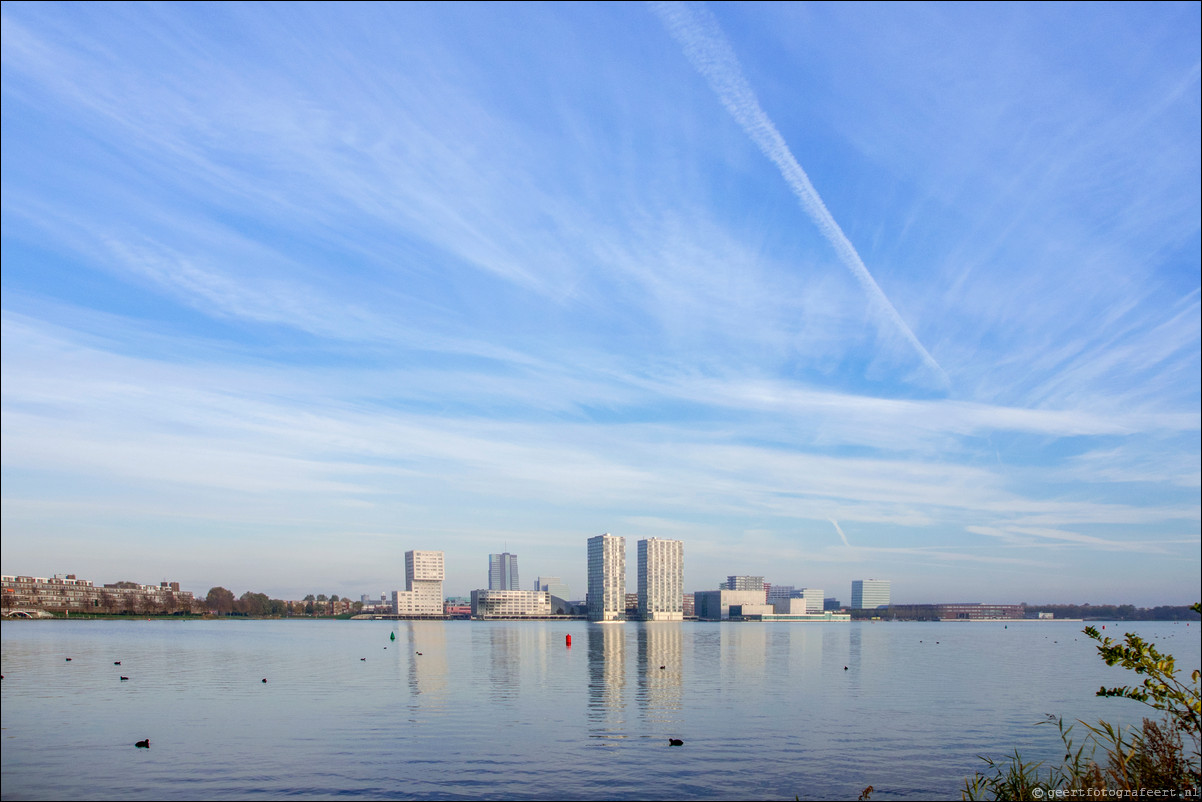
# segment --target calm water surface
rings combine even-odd
[[[1146,710],[1135,702],[1092,696],[1101,684],[1128,683],[1128,672],[1104,666],[1079,623],[624,624],[592,625],[581,622],[51,621],[2,624],[2,798],[142,799],[219,798],[854,799],[867,784],[875,787],[874,799],[958,798],[962,778],[983,766],[977,755],[1002,756],[1016,748],[1029,758],[1054,758],[1062,753],[1054,726],[1034,726],[1048,712],[1074,719],[1138,722]],[[1199,665],[1198,624],[1107,624],[1107,634],[1136,631],[1172,652],[1187,671]],[[152,740],[149,751],[132,747],[143,737]],[[685,746],[669,747],[668,737],[684,738]]]

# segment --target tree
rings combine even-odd
[[[206,601],[209,609],[221,615],[227,615],[233,611],[235,606],[235,598],[233,593],[226,588],[218,586],[210,589],[206,597]]]

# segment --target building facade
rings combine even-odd
[[[489,555],[489,582],[488,586],[490,590],[520,590],[517,555],[505,552],[503,553]]]
[[[735,575],[730,575],[725,583],[720,583],[720,589],[735,591],[749,591],[754,590],[758,591],[766,597],[765,585],[763,576]]]
[[[606,533],[588,539],[588,594],[587,599],[589,621],[625,621],[625,538]]]
[[[891,584],[889,580],[869,579],[865,580],[853,580],[852,585],[851,609],[877,609],[881,607],[888,607],[891,603]]]
[[[646,621],[683,621],[683,541],[651,538],[637,541],[638,579],[637,603],[639,619]]]
[[[193,593],[181,590],[178,582],[165,581],[155,585],[123,581],[98,587],[90,580],[78,579],[75,574],[58,574],[51,578],[24,576],[4,576],[0,582],[0,591],[5,614],[21,610],[45,610],[49,612],[127,613],[137,614],[191,612],[196,604]]]
[[[487,590],[481,589],[471,591],[471,616],[478,619],[543,617],[552,615],[552,610],[549,593],[545,591],[517,590]]]
[[[721,589],[710,591],[698,591],[694,593],[695,616],[700,620],[718,621],[730,619],[732,605],[750,611],[754,608],[757,612],[773,612],[772,607],[767,604],[762,590],[734,590]]]
[[[393,614],[400,616],[431,616],[442,617],[444,613],[443,605],[444,553],[440,551],[424,551],[414,550],[406,552],[406,584],[405,591],[393,591]]]
[[[796,592],[796,596],[804,601],[805,613],[810,614],[820,613],[824,612],[824,598],[822,589],[810,588],[804,588],[800,591]]]

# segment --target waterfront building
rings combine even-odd
[[[773,608],[765,603],[765,598],[762,590],[736,590],[720,589],[711,591],[698,591],[694,593],[695,614],[698,619],[714,621],[729,620],[731,616],[731,605],[737,606],[749,611],[754,607],[759,613],[773,613]]]
[[[400,616],[434,616],[441,617],[444,613],[442,588],[444,577],[444,553],[440,551],[422,551],[414,550],[406,552],[406,590],[393,592],[393,614]]]
[[[50,578],[23,576],[3,576],[0,580],[0,590],[5,615],[24,610],[41,610],[57,612],[126,613],[172,613],[178,611],[191,612],[197,603],[192,592],[180,590],[179,582],[164,581],[156,585],[124,581],[97,586],[90,580],[80,579],[74,574],[57,574]]]
[[[625,538],[605,533],[588,539],[588,593],[587,600],[589,621],[620,621],[625,619]]]
[[[793,597],[796,590],[795,586],[790,585],[770,584],[766,583],[766,602],[772,604],[779,600],[786,600]]]
[[[804,601],[804,606],[806,613],[811,614],[824,612],[824,598],[822,589],[810,588],[803,588],[801,591],[797,592],[797,596]]]
[[[695,604],[694,593],[686,593],[682,595],[682,613],[684,618],[691,618],[695,617]]]
[[[968,603],[937,604],[939,620],[1023,620],[1026,616],[1026,610],[1024,605]]]
[[[517,555],[506,552],[502,553],[489,555],[489,590],[519,590],[520,586],[518,575],[518,566]]]
[[[471,591],[471,614],[473,618],[481,619],[496,618],[518,618],[543,617],[552,615],[552,608],[549,593],[545,591],[480,589]]]
[[[625,604],[624,602],[625,612],[625,616],[627,620],[637,620],[638,616],[638,596],[637,592],[629,592],[624,594]]]
[[[563,600],[567,600],[571,598],[569,587],[558,576],[539,576],[535,582],[534,590],[546,591],[552,596]]]
[[[719,588],[734,591],[748,591],[755,590],[760,592],[762,599],[766,599],[764,576],[736,575],[730,575],[725,583],[721,583]]]
[[[833,597],[824,597],[823,607],[824,611],[836,611],[841,609],[841,605],[838,599]]]
[[[891,602],[891,584],[889,580],[869,579],[865,580],[853,580],[851,594],[851,609],[876,609],[889,606]]]
[[[638,576],[637,606],[639,619],[646,621],[683,621],[683,542],[679,540],[648,538],[637,542]]]

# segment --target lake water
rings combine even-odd
[[[963,777],[983,767],[977,755],[1055,758],[1063,753],[1054,726],[1035,726],[1048,713],[1075,719],[1138,722],[1148,709],[1129,700],[1096,698],[1098,686],[1131,683],[1135,675],[1103,664],[1078,622],[786,624],[712,623],[596,625],[578,622],[233,621],[90,621],[4,622],[2,629],[2,795],[4,799],[439,798],[616,799],[854,799],[867,784],[875,787],[874,799],[958,798]],[[1107,624],[1108,636],[1135,631],[1173,653],[1187,671],[1199,665],[1199,624],[1151,623]],[[147,738],[152,748],[136,749],[133,742]]]

